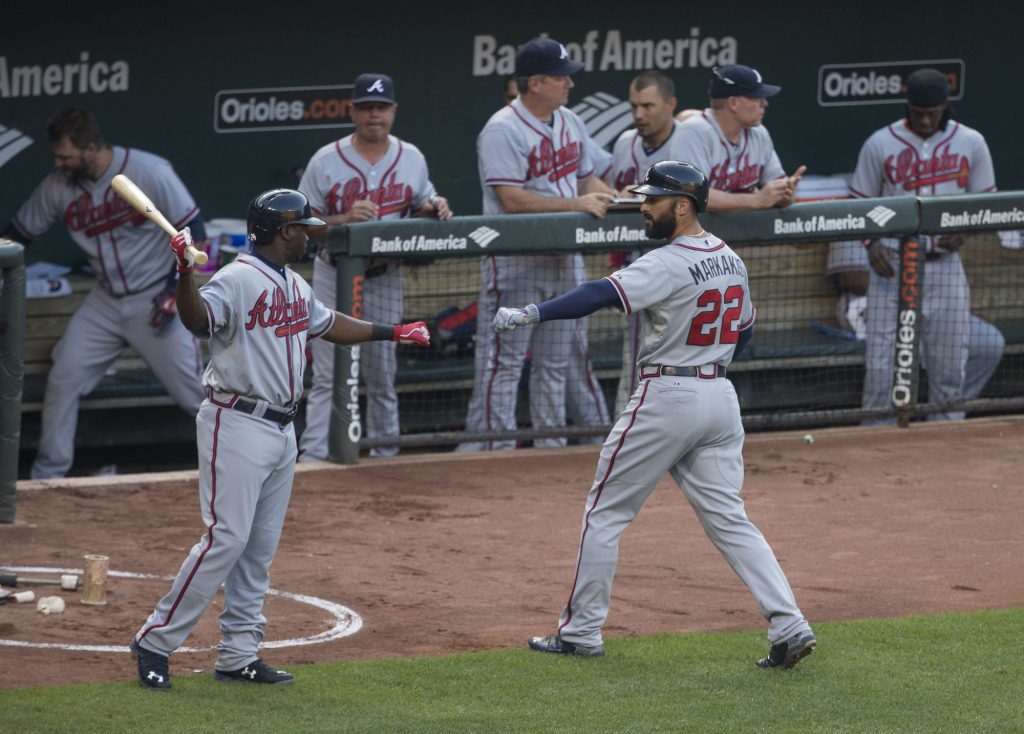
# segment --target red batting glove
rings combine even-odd
[[[170,247],[177,261],[177,268],[179,273],[192,273],[195,262],[195,258],[190,252],[188,248],[194,244],[190,229],[189,227],[185,227],[170,239]]]
[[[415,344],[426,347],[430,347],[430,334],[424,321],[419,321],[415,323],[394,325],[394,329],[393,340],[403,344]]]

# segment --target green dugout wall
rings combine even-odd
[[[973,3],[903,2],[826,3],[795,0],[779,8],[747,2],[681,3],[628,6],[606,0],[555,5],[526,0],[517,4],[433,3],[413,7],[311,1],[291,5],[227,2],[118,3],[101,1],[54,6],[0,0],[0,219],[6,222],[52,164],[44,132],[46,121],[61,108],[81,104],[95,109],[110,142],[147,149],[171,160],[209,218],[240,217],[251,195],[268,187],[296,185],[296,172],[317,148],[349,132],[345,115],[348,86],[360,71],[381,71],[394,77],[399,104],[395,133],[418,145],[427,156],[434,181],[459,215],[481,211],[474,142],[481,125],[502,103],[503,82],[515,45],[546,31],[588,65],[577,77],[569,106],[583,105],[600,136],[609,137],[628,124],[628,108],[623,106],[629,80],[642,69],[658,68],[675,79],[680,107],[704,107],[711,66],[739,61],[756,67],[784,91],[772,100],[765,119],[787,170],[806,163],[812,175],[851,171],[860,145],[870,132],[902,115],[898,80],[920,63],[938,64],[955,79],[958,117],[983,132],[991,147],[1001,189],[1024,189],[1024,152],[1018,144],[1020,100],[1011,82],[1023,56],[1018,37],[1024,12],[1020,4]],[[26,253],[27,261],[82,259],[58,226]]]

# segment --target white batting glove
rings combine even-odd
[[[500,307],[495,315],[493,323],[494,327],[497,332],[503,332],[512,330],[519,326],[523,326],[539,322],[539,312],[538,307],[534,304],[530,304],[521,309],[515,308]]]

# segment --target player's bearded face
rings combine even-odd
[[[65,136],[58,142],[51,145],[56,167],[61,174],[67,179],[69,184],[74,185],[80,182],[88,176],[90,169],[89,160],[87,156],[88,149],[79,149]]]
[[[653,202],[649,197],[642,209],[644,219],[644,230],[649,239],[666,239],[675,232],[677,224],[673,197],[657,197]]]

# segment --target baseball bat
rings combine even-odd
[[[135,210],[161,227],[168,235],[173,237],[177,231],[166,218],[155,206],[146,194],[129,178],[123,174],[118,174],[113,177],[111,184],[112,188],[126,200]],[[187,250],[193,255],[196,264],[203,265],[208,261],[208,254],[190,245]]]
[[[79,584],[79,580],[77,575],[67,574],[63,575],[58,579],[31,578],[19,576],[14,574],[0,574],[0,585],[13,587],[33,585],[59,585],[62,589],[69,590],[75,590]]]

